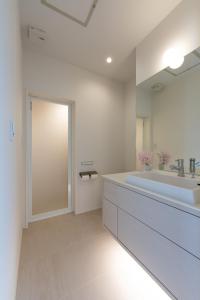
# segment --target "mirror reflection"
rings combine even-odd
[[[169,169],[169,164],[175,164],[174,161],[178,159],[184,159],[185,170],[189,171],[190,159],[195,157],[196,170],[198,170],[200,155],[200,48],[199,48],[186,56],[183,65],[176,69],[167,68],[144,82],[137,86],[137,104],[136,139],[137,171],[142,168],[141,159],[141,155],[144,155],[143,151],[149,155],[153,152],[153,159],[152,166],[156,169]]]

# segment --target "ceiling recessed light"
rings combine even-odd
[[[108,64],[112,63],[112,58],[111,57],[107,57],[106,61]]]

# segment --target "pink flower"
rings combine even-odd
[[[145,151],[143,151],[139,153],[138,156],[139,161],[144,165],[151,165],[153,161],[153,153],[151,152]]]
[[[166,152],[162,151],[159,153],[158,154],[159,160],[159,164],[167,165],[169,162],[171,158],[170,154]]]

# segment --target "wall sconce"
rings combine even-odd
[[[172,48],[168,50],[167,50],[164,55],[164,60],[165,64],[171,68],[172,69],[176,69],[180,67],[184,62],[184,57],[179,50]]]

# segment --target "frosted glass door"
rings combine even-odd
[[[32,101],[32,214],[34,215],[67,208],[68,204],[68,106],[62,105],[40,100]]]

